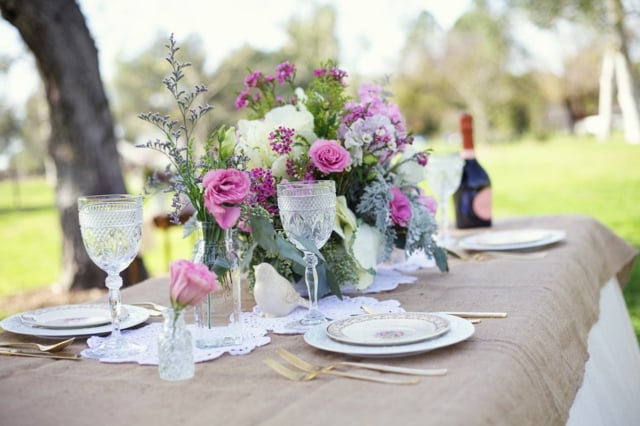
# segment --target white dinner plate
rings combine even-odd
[[[472,250],[512,250],[534,248],[539,247],[558,242],[566,238],[566,232],[561,230],[545,229],[527,229],[525,230],[491,231],[471,235],[460,240],[458,244],[461,248]]]
[[[436,349],[452,345],[465,340],[472,336],[475,330],[475,326],[465,319],[440,313],[433,313],[441,316],[449,321],[450,327],[449,331],[441,336],[419,342],[402,345],[382,346],[376,346],[354,345],[337,341],[330,338],[326,332],[326,325],[322,324],[311,328],[304,335],[305,342],[315,348],[332,352],[345,354],[357,357],[370,358],[379,358],[400,357],[421,354]]]
[[[24,323],[21,318],[21,314],[16,314],[6,318],[0,322],[0,326],[5,330],[13,333],[44,338],[63,338],[74,337],[81,338],[96,335],[102,335],[109,334],[112,328],[110,323],[102,325],[82,328],[54,329],[38,327],[34,327]],[[126,329],[140,324],[148,319],[149,313],[147,309],[130,305],[122,305],[126,308],[128,315],[120,324],[121,329]]]
[[[326,328],[326,332],[329,337],[340,342],[357,345],[383,346],[400,345],[422,341],[444,334],[449,330],[449,321],[444,317],[424,312],[400,312],[398,313],[381,313],[355,316],[331,322]]]
[[[77,304],[75,305],[68,305],[49,307],[22,313],[20,316],[21,321],[27,325],[35,327],[54,329],[72,329],[94,327],[111,323],[111,316],[108,304]],[[121,321],[128,316],[128,310],[123,307],[120,314]]]

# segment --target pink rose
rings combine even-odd
[[[422,194],[418,197],[418,202],[420,202],[432,215],[436,215],[437,209],[438,204],[434,197],[429,196]]]
[[[233,169],[217,169],[207,172],[203,179],[204,195],[205,206],[214,217],[219,226],[224,229],[228,229],[234,226],[238,220],[241,212],[240,204],[245,200],[249,192],[250,186],[250,180],[247,174],[241,171]]]
[[[410,202],[406,195],[397,187],[391,187],[391,193],[393,197],[389,204],[390,206],[390,211],[392,222],[397,225],[403,226],[407,226],[411,217],[411,213]]]
[[[216,274],[208,269],[206,265],[182,259],[170,262],[170,297],[172,306],[176,309],[181,309],[190,305],[195,305],[201,302],[207,294],[218,289],[219,287]]]
[[[349,164],[351,160],[349,152],[336,141],[335,140],[317,139],[312,145],[309,150],[309,155],[313,163],[317,168],[319,170],[324,173],[340,172],[344,171]]]

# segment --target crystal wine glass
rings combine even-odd
[[[121,300],[120,289],[123,283],[119,274],[131,263],[138,253],[141,240],[143,211],[142,206],[142,196],[137,195],[110,194],[79,197],[78,202],[79,220],[83,242],[89,256],[96,265],[107,273],[106,286],[109,290],[108,295],[112,326],[112,334],[100,345],[83,351],[83,356],[96,359],[106,358],[115,359],[121,359],[145,350],[145,346],[125,341],[121,334],[120,327]]]
[[[455,241],[448,235],[449,221],[448,215],[449,197],[451,197],[460,185],[464,162],[459,153],[449,153],[445,154],[433,154],[429,157],[429,161],[426,170],[426,176],[428,184],[438,199],[439,210],[438,233],[437,242],[442,246],[452,245]]]
[[[327,321],[325,317],[318,308],[318,279],[316,267],[318,261],[317,256],[306,248],[298,240],[300,236],[320,249],[328,241],[334,226],[336,210],[336,203],[335,182],[330,180],[311,182],[291,182],[278,184],[277,189],[278,206],[281,220],[288,239],[299,249],[303,252],[306,265],[305,274],[305,281],[309,297],[309,308],[305,316],[299,321],[286,325],[288,329],[304,331],[311,326]]]

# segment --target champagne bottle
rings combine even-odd
[[[471,115],[463,114],[460,119],[460,126],[463,142],[463,148],[462,155],[464,162],[461,184],[454,194],[455,211],[457,228],[463,228],[486,227],[491,226],[492,208],[491,182],[487,173],[477,160],[475,155],[473,135],[473,120]]]

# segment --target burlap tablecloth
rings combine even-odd
[[[385,360],[401,366],[425,368],[446,367],[450,372],[443,377],[422,378],[418,385],[403,386],[378,384],[325,376],[307,383],[290,382],[276,375],[261,362],[265,357],[277,357],[275,350],[281,346],[315,363],[327,363],[349,357],[317,350],[306,345],[301,336],[272,336],[272,343],[244,356],[227,356],[196,366],[196,377],[191,381],[170,383],[159,380],[156,367],[127,364],[105,364],[91,360],[73,361],[4,357],[0,361],[0,422],[4,425],[82,425],[130,424],[153,425],[187,424],[192,425],[349,425],[353,424],[376,425],[558,425],[566,423],[569,408],[581,383],[587,358],[587,334],[598,317],[599,288],[614,275],[625,284],[638,252],[594,219],[573,215],[523,218],[498,221],[493,229],[546,228],[566,230],[567,240],[547,248],[549,255],[536,261],[494,258],[479,262],[450,260],[451,273],[441,274],[434,268],[418,272],[419,280],[388,293],[375,295],[378,299],[398,299],[407,310],[507,311],[508,319],[484,319],[470,339],[456,345],[415,356]],[[149,280],[124,291],[124,302],[148,300],[168,303],[168,281],[166,277]],[[2,332],[0,339],[25,340],[18,336]],[[243,308],[248,311],[254,303],[248,294]],[[71,348],[78,353],[86,344],[82,340]]]

